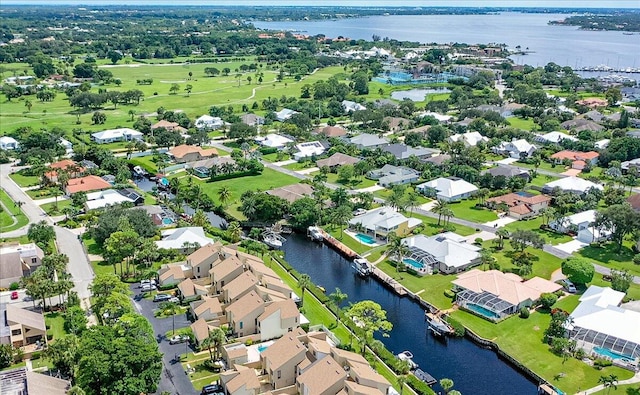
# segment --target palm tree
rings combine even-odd
[[[217,358],[219,346],[226,341],[226,333],[219,327],[216,327],[209,331],[207,338],[203,339],[202,346],[207,347],[210,355],[210,360],[213,361]],[[215,354],[211,351],[213,347]]]
[[[444,378],[439,381],[440,386],[442,387],[445,392],[445,393],[449,393],[449,391],[453,388],[454,384],[453,380],[446,378]]]
[[[207,216],[203,210],[196,210],[191,220],[193,226],[203,227],[206,226],[209,222],[209,220]]]
[[[181,312],[181,310],[179,306],[175,303],[171,302],[162,302],[159,307],[161,314],[165,316],[170,315],[172,316],[172,334],[175,334],[175,315]]]
[[[397,382],[400,389],[400,393],[398,394],[402,395],[403,393],[404,386],[407,382],[407,378],[406,375],[401,375],[397,377]]]
[[[312,284],[310,276],[307,274],[301,274],[300,278],[298,280],[298,286],[301,290],[302,296],[301,295],[301,300],[302,304],[304,304],[304,300],[305,290]]]
[[[483,266],[483,270],[486,270],[486,265],[489,264],[489,265],[494,262],[494,259],[491,253],[488,249],[482,248],[480,252],[480,254],[481,262]]]
[[[227,203],[230,199],[232,194],[229,188],[225,186],[219,189],[218,188],[217,194],[220,201],[223,206],[226,207]]]
[[[607,376],[602,376],[600,377],[598,382],[603,385],[603,387],[607,389],[607,394],[609,394],[612,386],[614,390],[617,390],[617,385],[618,379],[616,375],[611,374]]]
[[[328,296],[330,301],[335,305],[336,309],[335,313],[336,317],[336,324],[338,323],[340,306],[343,302],[347,300],[348,296],[348,295],[344,293],[339,289],[341,288],[336,287],[334,292],[329,295]]]
[[[231,238],[232,242],[236,242],[239,241],[242,235],[242,229],[240,225],[237,221],[234,221],[229,224],[227,231],[229,234],[230,239]]]
[[[347,222],[352,216],[352,213],[349,206],[343,205],[334,210],[332,216],[331,221],[333,225],[338,225],[340,228],[340,239],[342,239],[343,235],[344,226]]]
[[[448,209],[449,203],[443,200],[439,199],[438,199],[435,204],[431,211],[438,214],[438,226],[440,225],[443,212],[446,209]]]
[[[413,211],[418,204],[419,202],[419,198],[418,194],[414,191],[410,191],[407,195],[406,200],[406,206],[409,207],[410,211],[410,215],[412,218],[413,212]]]
[[[496,231],[496,236],[498,236],[498,249],[502,249],[504,245],[504,239],[508,238],[510,234],[508,230],[504,228],[501,228]]]
[[[448,208],[446,208],[442,210],[442,216],[444,217],[445,221],[445,225],[448,225],[451,218],[452,217],[454,216],[454,212],[450,209]]]
[[[132,123],[136,114],[136,111],[134,109],[130,109],[128,112],[128,113],[130,116],[130,120]]]
[[[409,251],[408,247],[402,242],[402,238],[393,233],[389,234],[389,241],[386,252],[391,256],[394,256],[396,261],[396,269],[398,273],[403,263],[403,258]]]

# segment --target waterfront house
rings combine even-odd
[[[143,133],[137,131],[133,129],[127,128],[120,128],[116,129],[105,130],[91,134],[91,139],[95,142],[99,144],[112,143],[110,142],[132,141],[136,140],[143,141]]]
[[[359,103],[347,100],[343,100],[341,103],[344,109],[346,115],[347,114],[352,112],[366,110],[365,106]]]
[[[465,147],[470,147],[475,146],[480,143],[486,143],[490,140],[487,137],[483,136],[477,131],[468,132],[461,134],[455,134],[448,137],[447,141],[450,143],[454,143],[460,141],[464,144]]]
[[[477,269],[473,269],[467,272],[462,273],[452,283],[456,291],[456,304],[488,320],[496,321],[518,312],[520,308],[533,306],[543,293],[552,293],[562,289],[562,286],[551,281],[536,277],[526,281],[514,273],[504,273],[497,270],[482,271]]]
[[[505,204],[508,208],[508,215],[517,219],[523,219],[539,215],[540,211],[548,207],[551,201],[550,197],[546,195],[535,195],[525,192],[520,191],[486,199],[486,205],[495,209],[501,204]]]
[[[386,239],[388,234],[392,232],[399,236],[403,236],[409,233],[423,221],[415,218],[408,218],[389,207],[382,207],[370,211],[362,215],[354,217],[348,221],[349,228],[353,230],[362,229],[363,232],[376,238]]]
[[[458,177],[442,177],[417,185],[415,190],[427,196],[450,202],[458,201],[472,196],[478,189],[476,186]]]
[[[277,340],[261,353],[260,357],[262,372],[267,375],[269,381],[275,390],[294,385],[296,381],[296,368],[306,357],[307,349],[294,333],[288,333]]]
[[[275,113],[276,117],[276,121],[283,122],[291,118],[293,115],[298,114],[298,112],[290,109],[285,108]]]
[[[424,235],[417,235],[409,237],[403,240],[403,244],[407,246],[409,251],[403,263],[416,271],[421,275],[428,274],[435,272],[440,272],[448,274],[460,272],[480,263],[480,248],[474,245],[467,244],[464,237],[452,232],[448,232],[428,237]]]
[[[199,130],[212,131],[224,127],[225,123],[220,117],[215,117],[208,115],[203,115],[196,119],[194,123],[195,127]]]
[[[85,203],[85,208],[87,211],[92,210],[99,209],[124,203],[129,203],[134,204],[134,200],[128,197],[123,195],[117,191],[112,189],[111,189],[101,191],[88,193],[86,194],[87,200]]]
[[[439,150],[432,149],[423,147],[419,147],[415,148],[404,144],[390,144],[381,148],[384,152],[392,153],[396,159],[401,160],[407,159],[414,156],[420,159],[426,159],[431,157],[439,153]]]
[[[543,187],[542,192],[546,194],[551,194],[556,188],[566,192],[570,192],[581,195],[587,192],[589,189],[594,188],[601,190],[604,190],[603,186],[581,178],[577,177],[565,177],[545,184]]]
[[[537,148],[524,139],[514,139],[509,142],[502,141],[499,145],[492,148],[493,152],[500,155],[505,155],[518,160],[531,157]]]
[[[349,143],[355,145],[359,149],[373,149],[385,146],[389,144],[389,140],[383,137],[379,137],[376,134],[362,133],[347,140]]]
[[[211,158],[217,156],[218,156],[218,152],[215,148],[211,148],[203,149],[202,147],[198,146],[182,144],[183,145],[176,146],[170,149],[167,153],[168,156],[177,163],[193,162]]]
[[[318,168],[327,167],[332,171],[334,171],[339,167],[345,165],[354,165],[360,161],[360,159],[338,152],[337,152],[327,158],[315,161]]]
[[[595,357],[608,359],[621,366],[636,370],[640,359],[640,312],[620,307],[626,295],[622,292],[616,291],[610,288],[592,285],[580,297],[580,303],[572,312],[566,326],[569,332],[569,337],[577,342],[577,347],[585,350],[587,354]]]
[[[412,183],[418,181],[420,174],[419,172],[413,169],[406,167],[387,164],[380,169],[369,171],[366,176],[370,179],[377,180],[379,185],[385,187],[390,187],[396,185],[402,185]]]
[[[534,140],[541,143],[546,144],[559,144],[563,140],[574,141],[574,142],[579,140],[577,138],[561,132],[557,131],[553,131],[542,135],[539,134],[535,136]]]
[[[34,243],[23,244],[17,243],[9,243],[0,245],[0,288],[9,288],[12,283],[18,283],[23,276],[27,276],[34,272],[42,263],[44,257],[44,253],[41,248]]]
[[[225,309],[225,313],[227,321],[234,334],[237,334],[239,338],[248,335],[258,333],[257,318],[263,313],[265,306],[264,300],[255,292],[251,291],[229,305]]]
[[[281,337],[287,333],[291,332],[300,325],[300,313],[296,304],[292,299],[282,299],[284,300],[273,301],[266,306],[261,315],[257,318],[261,341],[264,341]]]
[[[264,193],[271,195],[280,197],[286,200],[290,203],[292,203],[304,197],[308,197],[312,195],[314,190],[312,186],[308,184],[298,183],[265,191]]]
[[[199,247],[214,243],[213,239],[206,236],[202,227],[186,227],[184,228],[169,229],[161,232],[162,239],[155,242],[159,249],[176,249],[185,252],[192,248],[195,244]]]

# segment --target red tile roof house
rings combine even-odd
[[[73,160],[66,159],[57,162],[51,163],[49,166],[50,171],[44,173],[45,178],[46,178],[52,183],[58,182],[58,171],[63,170],[69,172],[69,178],[74,178],[82,176],[86,170],[86,169],[79,165]]]
[[[517,193],[512,193],[487,199],[487,204],[491,207],[495,207],[502,203],[506,204],[508,207],[508,215],[514,218],[521,219],[531,217],[539,214],[541,210],[548,207],[551,199],[548,195],[533,195],[522,192]]]
[[[84,177],[71,179],[66,187],[65,192],[69,195],[79,192],[86,192],[102,190],[111,188],[113,186],[107,182],[100,177],[94,175],[90,175]]]
[[[557,163],[561,163],[567,160],[572,161],[572,169],[583,170],[587,165],[594,166],[598,163],[599,153],[594,151],[584,152],[576,151],[564,150],[556,153],[549,157]]]

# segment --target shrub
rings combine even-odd
[[[489,264],[489,268],[492,270],[501,270],[501,266],[500,265],[497,261],[494,261]]]
[[[449,316],[445,316],[444,318],[447,323],[454,329],[454,335],[458,337],[462,337],[464,336],[466,331],[465,328],[460,322]]]
[[[177,288],[177,284],[167,284],[163,285],[159,285],[158,288],[159,291],[164,291],[173,289]]]
[[[530,313],[529,309],[525,306],[523,306],[520,310],[519,314],[520,318],[526,319],[529,318],[530,314]]]
[[[574,355],[575,358],[581,360],[586,357],[586,352],[583,348],[579,348],[575,350]]]
[[[253,340],[251,339],[249,339],[245,341],[245,345],[247,346],[251,346],[253,344]]]
[[[40,351],[35,351],[37,352],[32,353],[31,360],[35,360],[40,359],[42,355]]]
[[[599,358],[595,359],[593,364],[596,369],[600,370],[606,367],[612,366],[612,361],[607,360],[602,358]]]
[[[416,270],[412,268],[408,267],[407,266],[406,271],[407,273],[415,276],[416,275],[418,274]]]
[[[445,289],[444,292],[444,296],[450,299],[453,299],[455,297],[455,293],[451,290],[449,289]]]
[[[539,302],[541,306],[545,309],[551,309],[552,306],[557,302],[558,298],[555,294],[549,293],[543,293],[540,297]]]
[[[12,284],[11,282],[9,289],[12,291],[18,290],[19,288],[19,283],[17,282],[13,282]]]

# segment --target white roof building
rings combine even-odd
[[[220,128],[224,126],[224,121],[219,117],[213,117],[209,115],[203,115],[195,120],[195,128],[202,130],[215,130]]]
[[[558,188],[563,191],[574,192],[572,193],[582,194],[588,191],[589,189],[594,188],[601,190],[604,190],[603,186],[581,178],[577,177],[565,177],[548,183],[544,185],[543,189],[543,193],[547,194],[551,192],[556,188]]]
[[[7,150],[13,150],[19,148],[20,145],[18,141],[11,137],[7,136],[4,136],[0,137],[0,149]]]
[[[449,122],[453,117],[449,115],[445,115],[434,112],[424,112],[417,115],[422,118],[428,116],[432,117],[439,121],[440,122]]]
[[[423,222],[416,218],[408,218],[396,211],[388,207],[382,207],[370,211],[362,215],[352,218],[349,222],[349,226],[358,226],[359,223],[365,230],[368,233],[385,237],[388,233],[396,231],[401,225],[406,224],[408,229],[411,229]]]
[[[480,248],[476,246],[466,243],[464,237],[452,232],[447,232],[429,237],[421,234],[410,237],[403,240],[403,244],[409,247],[410,253],[408,257],[431,267],[431,272],[435,269],[445,273],[453,273],[461,271],[467,268],[480,263]]]
[[[519,159],[524,155],[529,158],[536,151],[536,147],[524,139],[514,139],[509,142],[502,142],[497,146],[493,148],[494,153],[500,154],[504,154],[508,155],[512,158]]]
[[[594,143],[594,147],[597,149],[605,149],[609,146],[610,140],[611,139],[601,139],[603,140],[599,140]]]
[[[389,144],[389,140],[383,137],[379,137],[376,134],[362,133],[349,139],[350,143],[355,145],[357,148],[361,149],[368,148],[372,149],[377,147],[381,147]]]
[[[73,144],[69,141],[63,138],[60,138],[59,143],[61,145],[65,148],[65,151],[67,155],[69,155],[73,154]]]
[[[564,133],[555,131],[541,135],[537,135],[534,139],[535,141],[543,143],[558,143],[564,139],[572,141],[578,141],[578,139],[574,137]]]
[[[278,134],[271,133],[263,137],[256,138],[256,141],[260,144],[266,147],[279,148],[283,148],[288,144],[293,142],[293,140]]]
[[[323,144],[318,141],[311,141],[313,142],[308,142],[297,144],[295,147],[298,152],[294,153],[294,159],[299,161],[301,159],[309,157],[321,155],[325,152],[326,148]]]
[[[571,319],[567,324],[571,337],[578,342],[578,346],[588,351],[590,350],[602,355],[599,351],[606,351],[604,355],[612,358],[612,354],[621,357],[616,359],[633,359],[637,361],[640,356],[640,312],[626,309],[619,307],[626,293],[598,286],[590,286],[580,298],[580,303],[570,315]]]
[[[125,202],[129,202],[134,203],[134,200],[128,197],[124,196],[117,191],[112,189],[100,191],[88,193],[86,194],[87,200],[85,204],[87,210],[92,210],[106,207],[124,203]]]
[[[283,122],[287,120],[293,116],[294,115],[298,113],[299,112],[289,109],[285,108],[275,113],[276,115],[276,119],[281,122]]]
[[[482,136],[477,130],[472,132],[468,132],[463,134],[455,134],[448,137],[448,141],[452,143],[458,141],[462,141],[466,147],[476,146],[478,143],[483,142],[485,143],[489,141],[488,137]]]
[[[112,129],[94,133],[90,136],[94,141],[100,144],[121,141],[143,140],[143,133],[130,128],[119,128],[117,129]]]
[[[432,196],[445,201],[454,201],[470,197],[474,192],[478,190],[478,187],[458,177],[449,177],[445,178],[441,177],[436,179],[417,185],[416,190],[426,195]]]
[[[202,227],[186,227],[184,228],[179,228],[166,230],[161,233],[162,238],[163,239],[155,242],[158,248],[165,249],[173,249],[184,250],[185,242],[194,243],[198,243],[200,247],[214,243],[214,240],[206,236]]]
[[[352,101],[347,100],[343,100],[341,103],[345,110],[345,113],[349,113],[357,111],[366,110],[365,106],[359,103]]]

